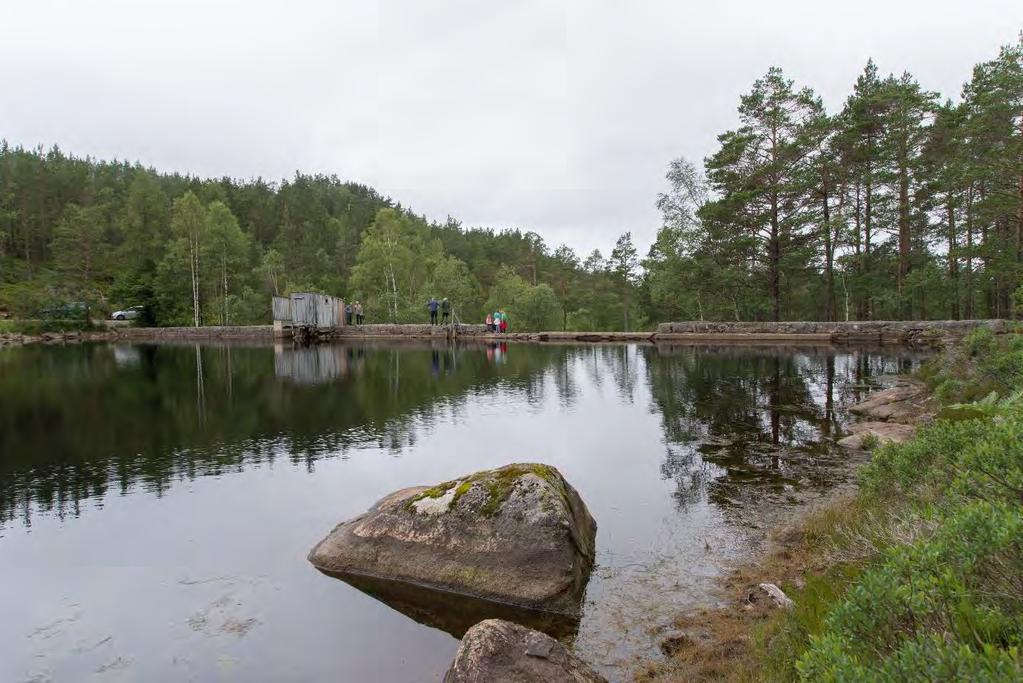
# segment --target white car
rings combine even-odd
[[[137,319],[142,313],[144,309],[144,306],[139,305],[127,308],[123,310],[119,310],[112,313],[112,319],[121,321]]]

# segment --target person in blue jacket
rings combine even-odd
[[[435,297],[431,297],[431,298],[427,304],[430,316],[430,325],[437,325],[438,310],[439,304]]]

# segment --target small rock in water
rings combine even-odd
[[[559,642],[544,634],[507,621],[489,618],[472,627],[464,636],[454,659],[444,678],[444,683],[482,683],[505,682],[526,683],[539,682],[603,683],[604,679],[571,653]]]

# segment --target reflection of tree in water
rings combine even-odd
[[[662,478],[674,481],[676,488],[672,495],[681,511],[704,498],[709,484],[724,474],[724,470],[701,457],[695,448],[677,444],[669,444],[666,448],[666,457],[661,466]]]
[[[578,347],[572,347],[572,354],[578,365],[596,387],[600,388],[606,379],[610,378],[621,397],[628,402],[632,401],[639,378],[639,364],[636,357],[638,353],[636,345],[594,345]]]
[[[906,369],[905,362],[868,353],[837,353],[828,349],[724,349],[658,347],[645,349],[647,372],[654,403],[661,416],[667,450],[661,473],[676,483],[675,497],[683,508],[707,496],[714,504],[728,508],[743,507],[766,496],[784,497],[793,491],[833,484],[843,455],[837,451],[833,440],[842,433],[841,409],[858,399],[867,382],[876,376]]]
[[[177,480],[231,472],[256,463],[270,463],[284,454],[291,463],[311,468],[319,458],[341,455],[357,447],[376,447],[397,452],[417,441],[420,428],[429,428],[442,414],[463,413],[473,397],[493,390],[495,385],[542,400],[545,371],[564,364],[565,348],[518,348],[506,355],[499,368],[488,363],[483,346],[316,346],[313,357],[303,352],[285,361],[270,347],[78,345],[60,348],[28,346],[0,352],[0,522],[20,517],[29,525],[33,509],[77,516],[83,501],[140,487],[160,494]]]

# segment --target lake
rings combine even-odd
[[[397,488],[449,480],[465,473],[525,460],[553,464],[577,488],[597,522],[597,559],[577,632],[565,637],[579,655],[613,680],[625,677],[638,660],[657,656],[658,628],[683,608],[712,603],[716,577],[760,548],[769,529],[850,479],[860,459],[832,445],[850,422],[846,409],[868,391],[917,366],[919,357],[904,351],[627,345],[559,346],[554,345],[408,343],[292,346],[96,344],[0,348],[0,681],[137,680],[437,681],[459,644],[450,628],[317,572],[305,559],[309,549],[333,527]]]

